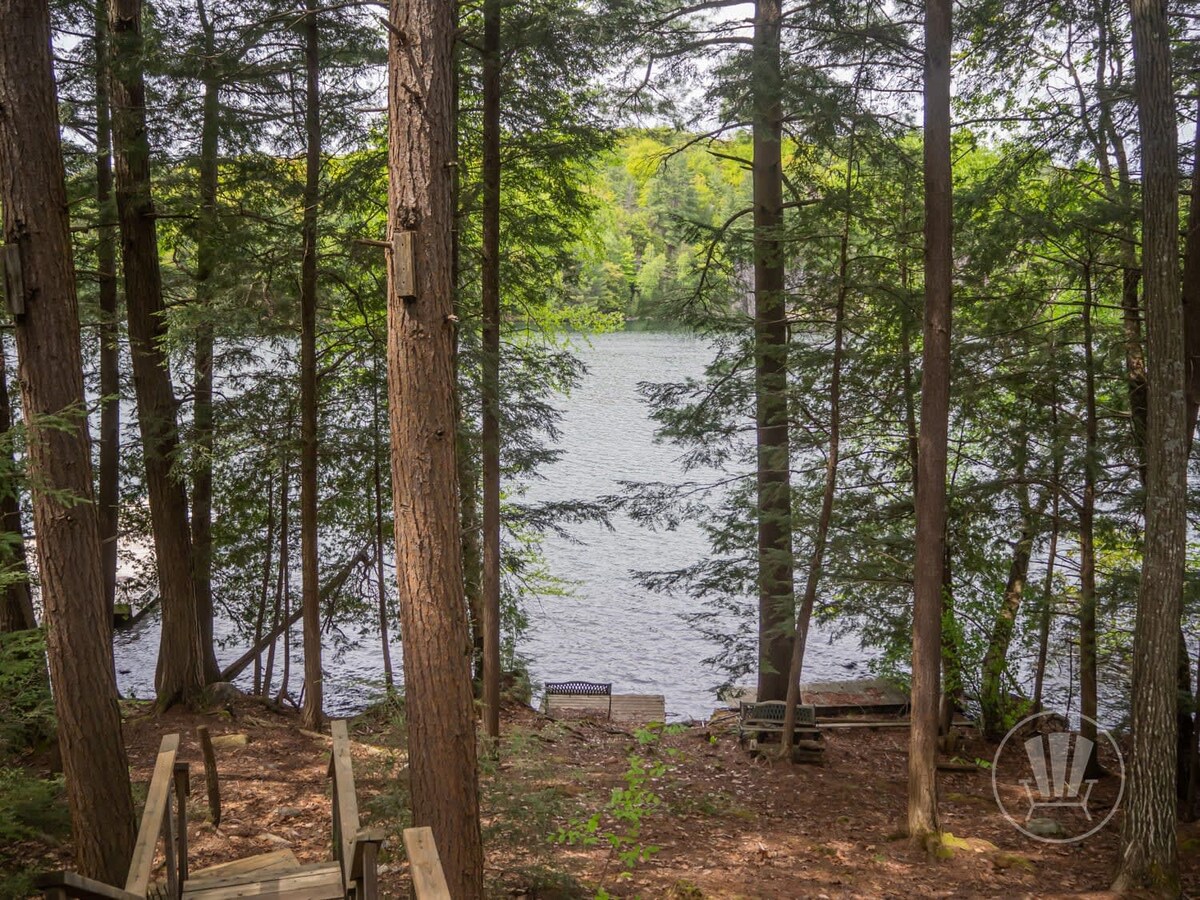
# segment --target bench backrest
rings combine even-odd
[[[561,695],[565,694],[591,696],[611,696],[612,688],[612,683],[599,683],[579,681],[572,681],[568,682],[546,682],[544,692],[548,695]]]
[[[748,724],[754,722],[764,722],[782,726],[784,722],[786,713],[786,701],[761,701],[759,702],[741,702],[740,707],[740,720],[742,724]],[[796,708],[796,725],[815,725],[815,706],[799,703]]]

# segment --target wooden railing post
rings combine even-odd
[[[173,798],[171,793],[168,789],[165,810],[161,825],[161,832],[164,848],[166,875],[168,895],[175,900],[181,897],[182,891],[179,883],[175,840],[176,820],[172,814]]]
[[[188,844],[187,821],[187,804],[190,791],[190,772],[187,762],[176,762],[174,768],[174,781],[175,795],[179,893],[176,897],[181,897],[184,883],[188,877]]]

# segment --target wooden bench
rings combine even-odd
[[[744,746],[748,741],[753,749],[764,735],[782,735],[786,711],[786,701],[770,701],[748,702],[742,701],[739,706],[738,738]],[[799,703],[796,708],[796,724],[794,735],[795,746],[806,746],[810,749],[816,749],[810,745],[821,740],[821,734],[816,722],[814,706]]]
[[[556,712],[568,711],[579,712],[601,712],[608,717],[612,717],[612,684],[581,681],[549,682],[545,683],[544,712],[552,717]]]
[[[239,860],[189,874],[188,867],[186,809],[189,790],[188,764],[176,761],[180,738],[176,733],[162,738],[125,886],[119,889],[69,872],[55,872],[39,878],[36,884],[45,897],[55,900],[145,900],[157,896],[180,900],[225,900],[251,896],[259,898],[291,898],[295,900],[377,900],[377,854],[384,835],[380,829],[360,829],[346,721],[334,720],[331,724],[333,744],[329,769],[333,784],[333,825],[334,861],[301,866],[290,851],[279,851]],[[165,882],[151,884],[160,839],[164,854]]]

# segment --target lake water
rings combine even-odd
[[[617,693],[663,693],[671,718],[706,716],[712,711],[719,675],[702,662],[716,649],[682,620],[694,601],[648,591],[632,576],[635,571],[672,569],[699,560],[709,551],[699,527],[686,523],[676,531],[651,531],[618,514],[610,530],[597,523],[574,527],[572,541],[551,535],[543,547],[552,574],[572,583],[568,595],[529,598],[531,629],[517,649],[527,658],[535,681],[580,680],[612,682]],[[638,392],[638,384],[700,375],[712,352],[704,340],[682,333],[621,332],[579,341],[576,349],[589,371],[571,397],[560,399],[562,459],[544,470],[544,479],[527,486],[530,501],[592,500],[619,492],[619,481],[679,482],[703,477],[683,473],[677,448],[654,441],[654,427]],[[327,653],[327,710],[339,714],[357,711],[378,694],[382,673],[378,634],[367,627],[348,650]],[[152,696],[159,623],[151,618],[134,629],[118,632],[115,642],[119,684],[124,695]],[[834,638],[814,624],[805,658],[805,679],[828,680],[865,675],[870,657],[853,637]],[[1069,660],[1052,662],[1046,696],[1060,708],[1068,708]],[[245,646],[218,622],[219,658],[224,663],[240,655]],[[1120,703],[1107,682],[1102,691],[1102,719],[1109,719]],[[299,690],[302,658],[295,629],[291,688]],[[400,665],[400,647],[393,646],[393,659]]]
[[[550,536],[543,547],[552,574],[571,583],[569,595],[532,598],[527,603],[532,628],[518,649],[529,661],[534,681],[582,679],[613,682],[615,691],[625,693],[662,693],[671,717],[703,716],[712,711],[718,674],[702,663],[715,649],[680,618],[691,609],[687,599],[649,592],[637,583],[632,572],[682,566],[702,557],[707,549],[698,527],[687,524],[675,531],[651,531],[618,514],[610,530],[596,523],[575,527],[572,541]],[[638,384],[701,374],[712,353],[704,340],[681,333],[621,332],[579,341],[576,349],[589,371],[579,387],[559,403],[564,413],[561,430],[562,459],[544,471],[545,478],[528,486],[529,500],[591,500],[617,492],[622,480],[676,483],[686,478],[674,447],[654,442],[654,428],[638,392]],[[335,714],[358,710],[377,692],[383,673],[377,633],[366,629],[351,649],[327,656],[327,706]],[[118,631],[114,642],[119,686],[124,695],[152,696],[159,623],[152,616],[133,629]],[[861,655],[855,641],[830,641],[818,632],[812,636],[806,667],[813,677],[843,677]],[[245,647],[218,621],[219,659],[223,664],[237,657]],[[295,629],[291,687],[299,689],[303,660]],[[401,654],[397,643],[392,652],[398,666]]]

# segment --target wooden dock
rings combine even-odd
[[[645,724],[665,721],[665,696],[660,694],[612,694],[608,696],[601,696],[578,694],[548,694],[544,702],[543,711],[551,717],[561,714],[598,716],[629,724]]]

